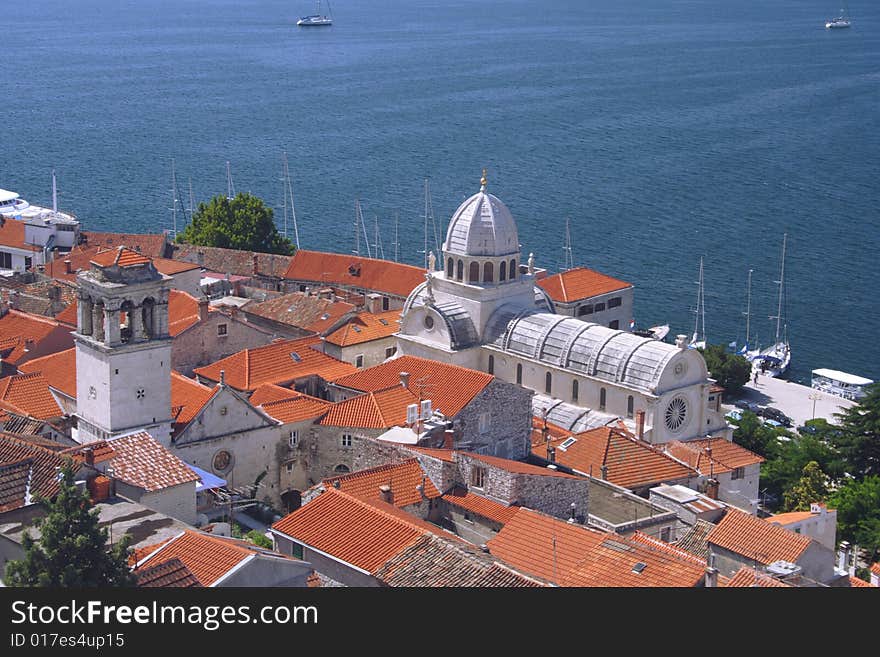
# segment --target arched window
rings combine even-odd
[[[454,260],[450,257],[447,261],[447,278],[452,279],[454,275]]]
[[[103,342],[105,337],[105,308],[103,302],[99,301],[93,305],[92,309],[93,315],[93,334],[96,341]]]
[[[634,414],[634,397],[630,394],[627,401],[627,417],[632,418]]]
[[[550,394],[552,389],[552,374],[548,371],[545,376],[545,393]]]
[[[486,282],[490,283],[494,281],[494,268],[492,262],[485,262],[483,269],[483,282]]]
[[[150,340],[156,334],[154,322],[155,308],[155,301],[151,298],[146,298],[142,304],[142,325],[145,337]]]
[[[600,389],[599,406],[599,410],[604,411],[606,406],[606,390],[604,387]]]
[[[499,282],[502,282],[506,280],[506,273],[507,265],[506,261],[502,261],[499,268]]]
[[[81,321],[80,332],[83,335],[91,335],[93,328],[93,305],[90,299],[86,300],[82,300],[82,299],[77,302],[81,305],[80,314]]]
[[[456,280],[460,280],[459,281],[463,280],[464,272],[464,265],[462,260],[458,260],[457,265],[457,271]]]
[[[515,259],[511,259],[509,263],[509,279],[512,280],[516,279],[517,275],[516,267],[516,263]]]
[[[341,474],[345,474],[350,473],[350,469],[347,465],[343,464],[339,464],[341,465],[337,465],[334,469],[334,473]]]
[[[477,283],[479,282],[480,271],[479,262],[471,262],[469,266],[469,271],[468,282]]]
[[[494,374],[494,356],[490,354],[488,357],[488,373],[490,374]]]
[[[521,385],[522,383],[522,364],[517,364],[516,373],[516,383]]]
[[[577,403],[578,399],[579,391],[579,384],[577,379],[572,380],[572,394],[571,392],[572,403]]]
[[[120,312],[120,338],[123,343],[129,342],[133,337],[133,313],[135,312],[134,307],[131,301],[126,301],[121,305]]]

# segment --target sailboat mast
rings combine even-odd
[[[428,180],[426,177],[425,182],[425,202],[424,225],[424,247],[423,251],[424,255],[424,268],[427,269],[428,263],[428,192]]]
[[[288,197],[290,204],[290,212],[292,220],[294,232],[294,242],[297,249],[300,248],[297,219],[296,219],[294,199],[292,184],[290,176],[288,159],[286,151],[283,151],[283,161],[282,165],[283,169],[284,203],[283,202],[284,214],[284,236],[288,237],[287,205]]]
[[[227,198],[231,201],[234,196],[234,187],[231,174],[231,168],[230,161],[226,161],[227,190]]]
[[[780,279],[778,282],[779,286],[778,303],[776,321],[777,319],[776,327],[775,344],[779,344],[781,322],[784,281],[785,254],[786,248],[787,232],[783,238]]]
[[[355,248],[354,253],[359,256],[360,254],[360,231],[359,220],[360,212],[359,199],[356,199],[355,206],[355,217],[354,226],[355,244]]]
[[[565,234],[563,250],[563,259],[564,263],[563,270],[568,270],[573,268],[573,259],[570,228],[570,218],[566,218]]]
[[[746,326],[746,334],[745,341],[747,350],[749,345],[750,339],[750,305],[751,285],[751,281],[753,270],[754,269],[750,269],[748,273],[747,294]]]
[[[177,205],[178,201],[177,194],[177,189],[175,165],[175,161],[172,157],[171,163],[172,175],[172,206],[171,210],[172,214],[172,224],[173,234],[176,240],[177,234]]]
[[[703,312],[703,330],[705,333],[705,327],[703,299],[703,258],[701,255],[700,259],[697,302],[694,312],[695,314],[695,325],[692,340],[692,342],[697,342],[699,337],[699,330],[701,314]]]
[[[191,177],[190,176],[188,181],[189,187],[189,217],[190,221],[192,221],[194,210],[195,204],[192,183]]]
[[[376,258],[385,259],[384,251],[384,247],[381,240],[381,235],[379,226],[378,215],[374,215],[374,237],[373,252]]]
[[[370,246],[362,210],[359,203],[358,205],[359,219],[363,233],[364,241],[366,246],[367,252],[367,257],[372,259],[373,255]]]
[[[395,210],[394,217],[394,261],[399,263],[399,217],[397,212]]]
[[[57,196],[57,191],[56,176],[54,168],[52,171],[52,194],[53,212],[57,213],[58,209]]]

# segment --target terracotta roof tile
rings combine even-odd
[[[462,487],[456,487],[441,497],[445,502],[493,521],[505,524],[516,514],[518,507],[505,505],[473,493]]]
[[[708,559],[709,553],[707,537],[715,526],[714,524],[703,520],[697,520],[694,525],[687,530],[675,543],[675,546],[688,552],[704,560]]]
[[[297,397],[266,402],[260,406],[264,412],[274,419],[286,424],[302,421],[319,417],[328,411],[333,403],[303,394],[299,394]]]
[[[708,542],[766,565],[778,560],[783,560],[795,563],[813,541],[808,537],[798,534],[735,509],[730,508],[707,537]]]
[[[153,258],[153,264],[160,273],[171,276],[201,268],[197,264],[163,258]]]
[[[175,558],[179,559],[204,587],[211,586],[236,566],[253,555],[257,551],[249,547],[242,541],[209,535],[201,532],[187,530],[182,534],[163,544],[146,559],[137,569],[148,568]]]
[[[274,524],[273,529],[302,543],[369,572],[373,572],[391,558],[413,544],[421,537],[427,534],[443,535],[443,530],[417,518],[413,517],[389,504],[373,500],[368,502],[337,489],[330,487],[313,500]]]
[[[48,385],[71,398],[76,399],[76,349],[72,348],[26,362],[19,367],[21,373],[42,373],[43,378],[47,381]]]
[[[179,558],[175,557],[147,568],[136,570],[137,586],[144,588],[153,588],[157,587],[168,588],[178,588],[201,587],[201,583]]]
[[[400,372],[409,372],[409,389],[417,392],[421,384],[423,391],[423,399],[432,399],[432,409],[441,411],[446,417],[454,417],[495,379],[492,375],[458,366],[413,356],[402,356],[393,360],[340,377],[333,381],[336,385],[366,392],[382,390],[400,384]]]
[[[25,222],[14,219],[3,217],[0,221],[0,245],[33,252],[37,252],[41,251],[41,247],[27,243],[25,239]]]
[[[227,384],[241,391],[252,391],[264,383],[286,384],[299,379],[315,375],[327,380],[334,380],[358,370],[354,366],[335,359],[313,348],[321,340],[315,336],[293,340],[283,340],[260,347],[241,351],[207,366],[196,368],[193,373],[212,381],[219,381],[221,370],[225,370],[225,379]]]
[[[536,283],[550,295],[551,299],[564,303],[571,302],[632,287],[631,283],[616,279],[585,267],[579,267],[540,279]]]
[[[49,390],[49,383],[40,372],[14,375],[0,379],[0,406],[19,413],[39,419],[47,419],[61,417],[64,413]]]
[[[223,274],[237,275],[249,278],[258,275],[279,278],[283,277],[292,259],[289,255],[269,254],[225,248],[200,246],[185,244],[174,244],[172,257],[176,260],[186,261],[198,264],[211,271]]]
[[[876,562],[871,565],[870,570],[873,574],[880,576],[880,562]]]
[[[51,318],[10,309],[0,319],[0,351],[3,355],[3,361],[16,365],[28,356],[29,351],[40,345],[43,340],[52,337],[70,337],[69,344],[73,345],[73,339],[69,335],[70,327],[62,324]],[[28,340],[33,341],[33,345],[27,345]],[[65,348],[70,345],[64,344]]]
[[[455,450],[451,449],[429,448],[417,446],[408,446],[407,449],[422,454],[429,457],[438,459],[447,463],[455,463]]]
[[[344,347],[390,337],[399,331],[400,309],[381,313],[362,313],[326,337],[327,342]]]
[[[391,261],[373,259],[356,256],[303,250],[297,250],[284,276],[288,279],[312,282],[322,285],[336,285],[360,288],[406,298],[413,289],[424,281],[425,269]]]
[[[336,324],[345,316],[355,311],[355,306],[345,302],[322,298],[300,292],[294,292],[272,299],[256,303],[251,301],[241,309],[245,314],[252,315],[317,333],[322,333]]]
[[[55,320],[72,327],[76,327],[78,322],[77,311],[77,305],[75,301],[67,305],[64,310],[55,315]]]
[[[790,588],[790,585],[764,573],[756,573],[753,568],[745,567],[741,567],[727,583],[726,587],[738,588],[743,587],[775,587]]]
[[[409,390],[398,385],[385,390],[370,392],[333,404],[318,424],[332,426],[381,429],[405,425],[407,416],[406,406],[419,403],[419,397]]]
[[[384,465],[336,477],[324,479],[323,484],[328,487],[338,484],[338,489],[357,497],[368,501],[381,500],[379,486],[390,485],[392,495],[391,504],[397,507],[404,507],[421,502],[423,498],[417,487],[424,482],[425,488],[425,496],[429,499],[440,497],[440,493],[424,472],[416,459],[412,458],[399,463]]]
[[[192,421],[219,389],[205,386],[192,379],[186,377],[175,371],[171,372],[171,399],[173,422],[173,434],[176,435]]]
[[[57,451],[40,446],[26,440],[4,433],[0,433],[0,464],[6,464],[19,462],[26,460],[32,461],[32,469],[31,490],[33,494],[39,494],[45,497],[53,497],[58,491],[58,481],[57,477],[58,469],[65,463],[65,457]]]
[[[863,587],[874,588],[870,583],[855,577],[849,575],[848,579],[851,588],[859,588]]]
[[[808,511],[796,511],[777,514],[764,518],[765,521],[782,526],[784,526],[800,522],[812,518],[818,518],[819,514]],[[832,512],[835,510],[831,509],[826,511]]]
[[[151,262],[151,258],[147,257],[136,251],[124,246],[119,247],[94,254],[91,258],[90,263],[103,267],[117,266],[122,267],[140,266]]]
[[[104,250],[122,245],[152,258],[158,258],[167,256],[166,250],[168,243],[166,236],[162,233],[154,234],[141,234],[82,231],[83,246],[94,248],[100,247]]]
[[[606,480],[626,488],[636,488],[658,483],[683,480],[696,476],[695,472],[656,448],[619,429],[612,427],[599,427],[579,434],[569,435],[575,441],[564,448],[560,447],[570,438],[566,437],[552,439],[549,444],[555,448],[556,462],[579,472],[599,477],[603,466],[607,467]],[[545,443],[532,447],[532,454],[543,459],[548,459]]]
[[[186,483],[198,481],[199,477],[182,461],[145,432],[139,432],[131,435],[108,439],[107,443],[112,447],[114,454],[112,459],[113,477],[147,491],[156,491]]]
[[[711,438],[685,441],[671,441],[664,446],[668,454],[685,463],[702,474],[707,476],[711,471],[716,474],[728,472],[736,468],[762,463],[764,459],[760,456],[724,438]],[[711,455],[706,451],[707,447],[711,447]]]
[[[32,460],[29,458],[10,463],[0,463],[0,513],[25,506],[28,500],[32,468]]]
[[[582,477],[561,472],[548,468],[503,458],[462,451],[458,453],[466,455],[493,467],[498,468],[511,473],[527,475],[559,477],[573,479],[582,479]]]
[[[255,406],[260,406],[266,403],[281,400],[298,398],[304,394],[288,388],[268,383],[257,387],[249,399],[250,403]]]

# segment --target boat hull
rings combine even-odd
[[[851,25],[848,20],[842,20],[839,19],[826,22],[825,27],[828,29],[840,29],[849,28]]]

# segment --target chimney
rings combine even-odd
[[[840,542],[838,553],[838,569],[846,572],[850,545],[849,542],[844,540]]]
[[[220,382],[219,380],[220,385],[225,385],[225,370],[221,369],[220,372]]]
[[[601,479],[607,481],[608,466],[607,465],[603,463],[600,469],[601,475]]]
[[[576,505],[573,501],[570,505],[570,516],[568,520],[568,523],[572,524],[576,523]]]
[[[548,444],[547,449],[547,458],[550,463],[556,463],[556,449]]]
[[[393,496],[391,486],[387,484],[379,485],[379,491],[381,500],[389,504],[393,504]]]
[[[257,276],[259,272],[258,269],[259,269],[258,254],[254,253],[252,256],[252,271],[253,275]]]
[[[400,372],[400,383],[402,387],[407,388],[408,388],[409,384],[409,380],[410,374],[407,372]]]
[[[715,567],[715,555],[711,554],[709,557],[705,575],[705,587],[710,588],[714,588],[718,586],[718,571]]]
[[[421,483],[416,486],[416,489],[419,493],[422,500],[429,500],[425,493],[426,485],[426,477],[423,473]]]
[[[95,461],[94,458],[94,451],[92,447],[87,447],[83,449],[83,453],[85,460],[85,464],[89,466],[94,466]]]
[[[641,409],[636,412],[636,435],[639,440],[644,440],[645,411]]]
[[[683,334],[677,334],[676,337],[675,346],[680,349],[687,349],[687,336]]]
[[[455,433],[454,429],[449,428],[444,431],[444,437],[443,448],[451,449],[454,448],[455,442]]]
[[[381,295],[374,293],[366,295],[366,308],[368,312],[373,314],[381,312]]]
[[[719,481],[714,478],[707,479],[706,495],[710,498],[714,500],[718,500],[719,492]]]
[[[27,338],[24,340],[25,350],[29,351],[34,347],[35,343],[33,339],[31,338]]]
[[[12,309],[19,310],[19,305],[18,292],[15,290],[10,290],[9,295],[9,307]]]
[[[198,311],[199,321],[202,322],[206,320],[208,316],[209,308],[209,302],[207,298],[203,298],[198,300]]]
[[[65,274],[71,274],[72,272],[72,264],[70,259],[66,259],[63,261],[64,265],[64,270]]]

